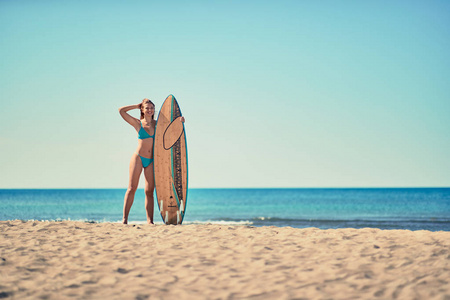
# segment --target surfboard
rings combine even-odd
[[[154,150],[154,172],[156,196],[160,214],[165,224],[181,224],[185,215],[187,196],[188,178],[187,149],[185,129],[185,125],[181,121],[181,111],[178,103],[173,95],[169,95],[165,100],[159,112],[155,131]]]

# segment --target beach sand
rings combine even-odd
[[[365,229],[320,230],[315,228],[301,229],[286,227],[259,227],[216,225],[189,225],[175,226],[125,225],[113,223],[88,223],[68,221],[59,222],[21,221],[0,221],[0,298],[13,299],[262,299],[450,299],[450,232]]]

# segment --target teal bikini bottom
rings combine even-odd
[[[143,167],[145,168],[149,166],[154,160],[153,158],[146,158],[139,155],[140,158],[142,162]]]

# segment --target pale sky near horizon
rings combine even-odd
[[[158,109],[167,95],[174,94],[185,117],[189,159],[189,184],[193,188],[238,187],[450,187],[450,1],[115,1],[62,1],[0,0],[0,92],[2,117],[0,121],[0,188],[123,188],[127,186],[129,160],[137,145],[137,136],[133,128],[122,120],[118,113],[118,107],[138,103],[144,98],[151,98]]]

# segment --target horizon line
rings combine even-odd
[[[341,186],[343,187],[335,186],[326,186],[322,187],[188,187],[188,189],[416,189],[439,188],[450,188],[450,186]],[[100,187],[96,188],[90,187],[10,187],[12,188],[4,187],[0,187],[0,190],[109,190],[107,189],[114,190],[114,189],[121,190],[126,190],[126,187]],[[138,190],[144,190],[143,186],[142,188],[138,188]]]

